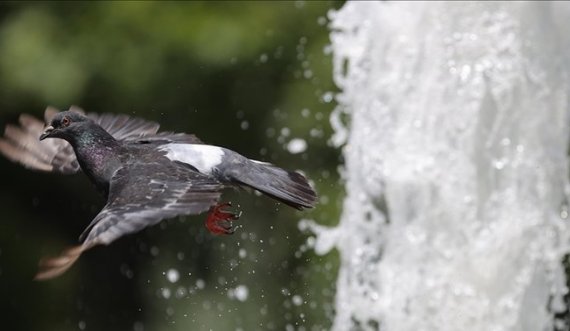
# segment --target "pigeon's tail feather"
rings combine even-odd
[[[39,270],[34,279],[40,281],[51,279],[59,276],[69,269],[77,260],[81,255],[84,251],[92,247],[95,243],[91,243],[72,247],[65,250],[57,257],[47,258],[42,259],[39,264]]]
[[[277,200],[297,209],[310,208],[315,206],[317,195],[304,176],[297,172],[288,171],[267,163],[255,161],[249,161],[248,170],[233,176],[233,180],[257,190]]]

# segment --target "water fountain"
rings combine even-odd
[[[317,238],[316,250],[322,254],[335,247],[340,252],[341,266],[337,282],[335,330],[477,330],[552,330],[555,326],[554,313],[566,309],[562,297],[568,290],[561,260],[569,250],[567,198],[570,192],[568,178],[569,98],[567,28],[570,17],[570,4],[564,3],[528,2],[507,3],[498,2],[351,2],[331,15],[331,34],[336,82],[342,91],[337,97],[339,105],[331,119],[336,131],[333,142],[343,147],[347,196],[339,226],[329,229],[313,225]]]

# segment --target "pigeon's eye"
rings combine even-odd
[[[65,127],[69,126],[69,125],[71,122],[69,118],[67,117],[63,117],[62,121],[61,122],[62,126]]]

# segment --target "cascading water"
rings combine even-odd
[[[565,46],[570,19],[570,5],[565,3],[508,2],[351,2],[331,15],[332,39],[336,81],[342,92],[336,97],[340,105],[331,118],[337,132],[332,141],[343,146],[347,195],[340,224],[332,229],[311,225],[317,234],[316,251],[322,253],[337,247],[342,258],[337,284],[335,330],[477,330],[552,330],[555,326],[553,314],[566,308],[562,298],[567,291],[561,259],[569,250],[569,233],[566,204],[568,193],[569,84],[567,76],[570,56]],[[347,115],[350,124],[343,125],[341,118]]]

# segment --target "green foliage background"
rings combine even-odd
[[[287,168],[303,170],[313,181],[322,199],[315,210],[299,213],[268,199],[243,192],[230,192],[223,198],[239,204],[244,213],[235,236],[213,237],[203,228],[204,215],[171,220],[87,253],[65,276],[48,282],[32,282],[38,259],[76,243],[77,236],[105,203],[82,175],[62,176],[32,172],[0,158],[3,179],[0,188],[0,330],[321,330],[330,326],[338,257],[333,254],[323,257],[312,254],[310,234],[299,231],[298,222],[301,218],[315,219],[322,224],[334,224],[338,218],[342,191],[338,183],[339,152],[326,144],[331,131],[327,118],[334,107],[331,58],[327,51],[328,40],[327,13],[343,4],[335,1],[283,2],[0,2],[0,126],[17,121],[18,114],[26,112],[40,117],[48,104],[64,109],[75,103],[91,112],[125,113],[160,122],[164,130],[195,133],[206,142],[231,148],[251,158],[272,162]],[[286,145],[295,137],[307,141],[307,151],[292,155]],[[179,273],[179,279],[169,279],[165,276]]]

